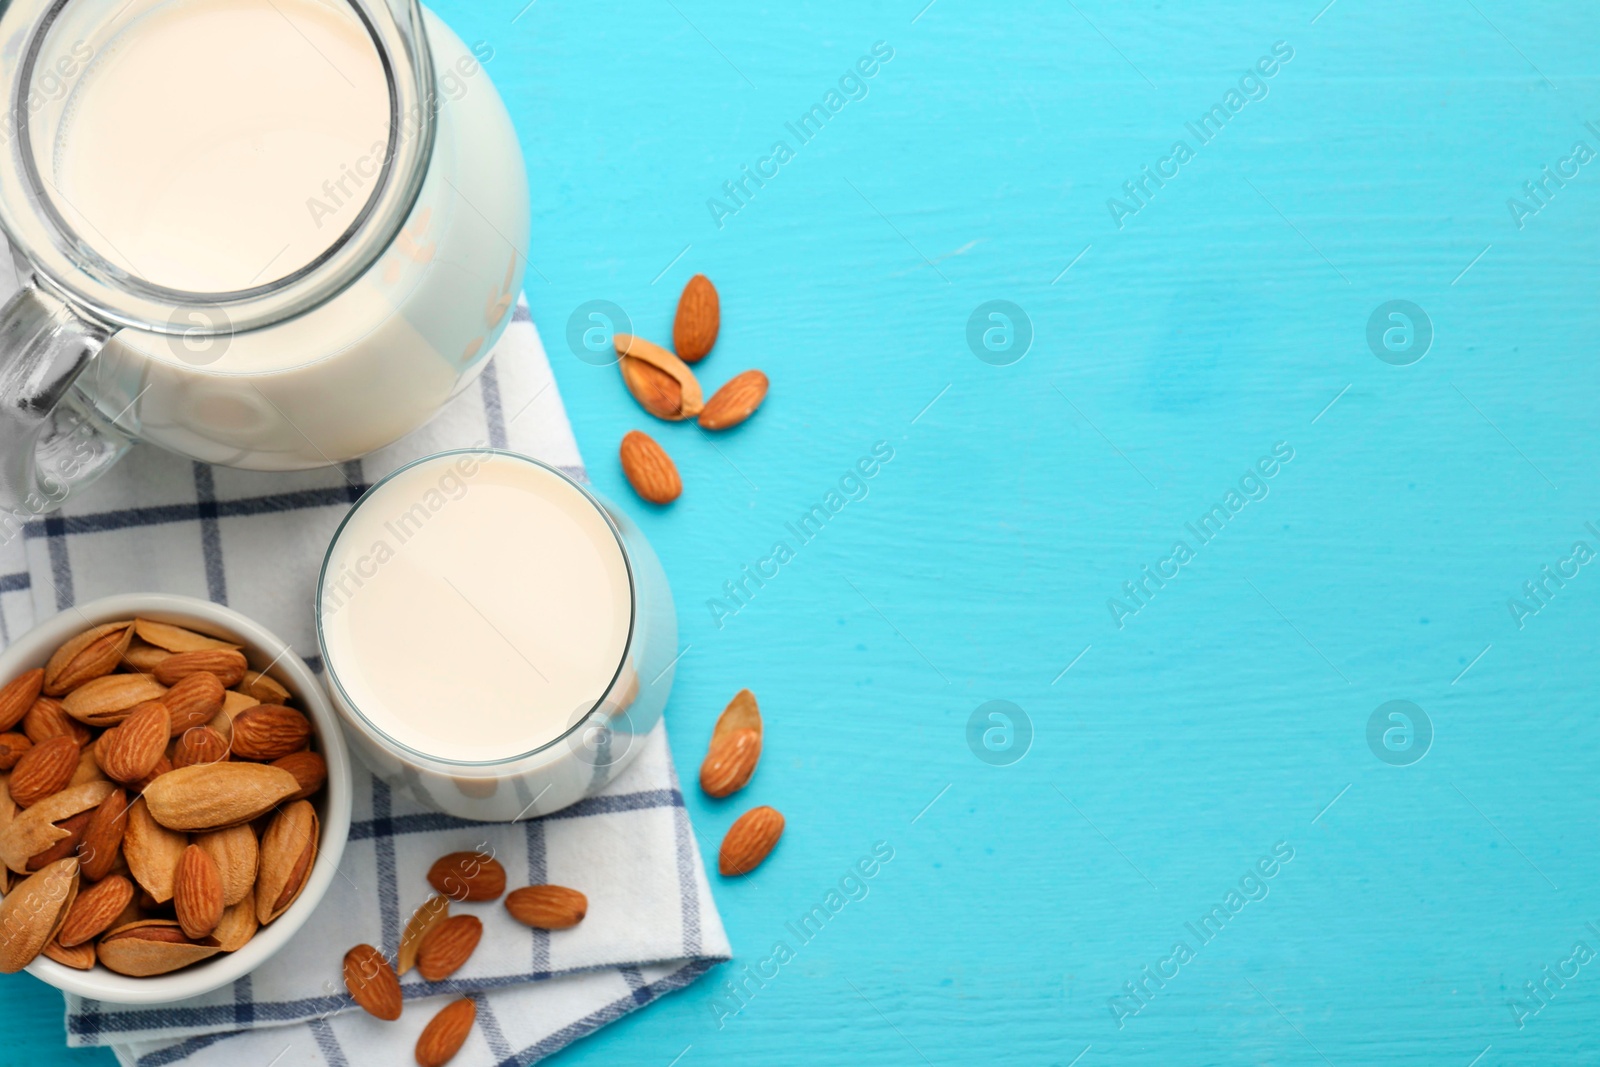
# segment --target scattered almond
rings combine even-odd
[[[161,661],[155,668],[153,673],[156,680],[165,686],[172,686],[193,674],[208,673],[216,677],[226,689],[239,683],[244,677],[247,667],[247,661],[241,651],[219,648],[177,653]]]
[[[760,370],[748,370],[734,377],[717,390],[700,414],[698,422],[703,429],[715,431],[731,428],[743,422],[750,417],[765,399],[769,385],[768,377]]]
[[[437,982],[452,974],[467,962],[482,936],[482,922],[474,915],[457,915],[441,920],[423,939],[417,955],[417,969],[424,979],[431,982]]]
[[[86,887],[80,891],[68,912],[56,938],[64,948],[72,948],[92,939],[107,930],[133,899],[134,888],[129,879],[120,875],[113,875]]]
[[[634,430],[624,436],[619,453],[623,473],[637,494],[646,501],[660,505],[671,503],[681,495],[682,483],[675,464],[660,445],[642,431]]]
[[[403,1008],[402,992],[395,971],[381,953],[371,945],[361,944],[347,951],[343,963],[344,981],[351,996],[362,1009],[377,1018],[388,1021],[400,1018]]]
[[[427,875],[427,880],[434,889],[454,902],[487,901],[497,899],[504,891],[506,883],[506,869],[492,856],[484,852],[452,852],[433,863]]]
[[[462,998],[444,1007],[427,1025],[418,1039],[415,1049],[415,1059],[420,1067],[443,1067],[456,1055],[469,1035],[475,1020],[476,1005],[473,1000]]]
[[[269,761],[278,759],[298,750],[308,742],[311,734],[310,722],[297,710],[280,705],[261,704],[247,709],[233,719],[231,745],[233,754],[243,759]]]
[[[20,722],[41,694],[44,676],[43,668],[26,672],[0,689],[0,730],[10,730]]]
[[[729,829],[722,843],[719,855],[719,872],[725,876],[747,874],[760,865],[776,845],[783,832],[785,821],[781,814],[769,806],[761,806],[744,813]]]
[[[72,638],[54,653],[44,668],[43,693],[53,697],[60,697],[89,681],[108,674],[117,667],[132,638],[132,622],[124,621],[97,626]]]
[[[121,724],[104,732],[95,744],[95,760],[107,776],[125,784],[136,782],[149,775],[163,757],[170,735],[170,712],[161,701],[148,701],[138,706]]]
[[[753,729],[760,735],[763,731],[763,722],[756,698],[749,689],[742,689],[729,701],[714,727],[713,744],[719,736],[738,729]]]
[[[208,853],[197,845],[191,843],[182,854],[175,874],[173,899],[175,914],[184,933],[193,940],[199,940],[209,936],[220,922],[225,908],[221,875],[216,863]]]
[[[687,283],[680,297],[674,324],[673,341],[677,355],[686,362],[695,363],[709,353],[717,338],[720,325],[720,300],[714,285],[702,274],[696,274]]]
[[[736,729],[714,736],[700,771],[700,783],[703,790],[712,797],[723,798],[741,789],[748,783],[756,768],[761,753],[762,737],[759,732],[749,729]]]
[[[449,917],[449,901],[447,897],[437,895],[431,897],[420,906],[409,920],[402,935],[398,952],[397,967],[399,975],[404,975],[414,966],[421,943],[429,932],[440,922]]]
[[[684,361],[659,346],[636,336],[618,333],[613,339],[620,358],[619,365],[625,383],[646,410],[660,418],[676,421],[697,416],[704,407],[703,393],[697,378]],[[641,364],[660,373],[652,376]],[[670,387],[663,379],[671,381]]]
[[[575,926],[585,918],[587,910],[587,896],[580,891],[557,885],[535,885],[517,889],[507,896],[504,906],[514,919],[530,927],[547,930],[562,930]]]
[[[26,808],[67,787],[79,763],[79,747],[70,737],[57,736],[33,746],[19,758],[11,774],[9,786],[12,799],[19,807]]]

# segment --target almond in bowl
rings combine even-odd
[[[350,827],[350,768],[338,722],[315,675],[281,640],[242,615],[203,600],[154,594],[111,597],[69,610],[39,625],[0,654],[0,718],[13,761],[0,786],[0,973],[24,970],[65,991],[114,1003],[156,1003],[196,996],[235,981],[272,955],[303,924],[333,879]]]

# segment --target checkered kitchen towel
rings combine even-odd
[[[251,975],[215,993],[173,1005],[129,1008],[67,997],[68,1044],[110,1046],[124,1065],[390,1065],[410,1061],[414,1040],[439,1006],[466,993],[478,1001],[477,1026],[456,1062],[462,1065],[524,1065],[541,1058],[611,1021],[689,983],[730,953],[678,785],[662,726],[650,735],[640,756],[603,794],[548,817],[507,825],[468,822],[417,807],[356,766],[354,820],[338,878],[311,919],[282,951]],[[311,606],[321,556],[339,520],[369,483],[422,454],[481,443],[522,451],[582,476],[581,462],[541,344],[523,306],[479,382],[428,426],[388,449],[339,469],[274,476],[215,468],[142,447],[60,513],[30,524],[23,540],[0,549],[0,640],[70,605],[111,593],[154,590],[195,595],[228,604],[277,632],[318,669]],[[427,983],[413,970],[401,982],[407,1002],[401,1021],[385,1024],[353,1008],[340,976],[343,951],[358,942],[371,943],[393,958],[406,918],[430,893],[425,870],[442,853],[487,847],[504,862],[513,884],[555,882],[584,890],[591,904],[586,922],[567,932],[532,931],[508,920],[499,903],[452,906],[482,915],[488,933],[466,967],[441,983]]]

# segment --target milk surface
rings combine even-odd
[[[633,603],[628,566],[614,533],[594,503],[559,475],[523,459],[488,452],[437,456],[401,472],[372,491],[354,510],[329,552],[319,602],[327,670],[359,712],[383,733],[416,751],[444,760],[484,762],[521,756],[558,737],[606,694],[622,663],[629,636]]]
[[[226,293],[272,282],[314,261],[351,225],[376,184],[375,168],[364,178],[351,168],[386,143],[391,125],[387,83],[377,48],[348,5],[309,0],[170,0],[140,14],[99,47],[68,101],[56,134],[53,181],[62,213],[108,260],[151,283],[187,292]],[[313,200],[343,208],[327,213],[307,206]]]

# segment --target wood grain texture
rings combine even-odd
[[[1595,428],[1600,159],[1587,165],[1518,230],[1506,202],[1581,139],[1600,152],[1600,26],[1578,12],[1491,0],[1461,5],[1153,3],[874,4],[740,5],[717,0],[607,7],[452,0],[438,7],[468,42],[486,41],[528,155],[534,212],[529,298],[597,488],[625,504],[656,545],[675,587],[685,654],[670,714],[679,768],[696,767],[718,712],[740,686],[757,693],[767,722],[762,769],[733,804],[687,797],[705,854],[744,807],[771,803],[789,819],[783,843],[751,880],[712,880],[739,959],[695,986],[570,1048],[552,1063],[863,1063],[1210,1064],[1578,1063],[1594,1059],[1600,963],[1587,965],[1519,1028],[1508,1002],[1581,941],[1600,952],[1594,709],[1600,571],[1586,566],[1519,628],[1506,603],[1600,524]],[[648,425],[617,377],[566,350],[567,319],[585,300],[615,300],[641,336],[667,341],[678,289],[699,271],[722,292],[723,334],[697,372],[709,390],[751,366],[772,377],[771,397],[753,420],[710,443],[690,425],[664,428],[686,490],[669,512],[635,508],[612,458],[625,431]],[[35,982],[2,984],[3,1064],[58,1054],[59,1016]],[[1376,759],[1365,734],[1374,709],[1397,698],[1423,707],[1436,733],[1426,759],[1403,768]],[[1376,359],[1365,336],[1374,309],[1399,298],[1422,306],[1436,331],[1425,359],[1404,368]],[[1032,751],[1011,767],[980,762],[965,739],[971,713],[994,698],[1015,702],[1032,720]],[[990,299],[1023,306],[1035,335],[1021,362],[993,367],[967,348],[968,316]],[[785,131],[879,40],[895,55],[809,144]],[[1184,131],[1280,40],[1295,54],[1208,145]],[[1280,441],[1295,455],[1209,544],[1184,533]],[[787,531],[881,440],[895,455],[807,544]],[[1118,230],[1105,202],[1182,137],[1195,155]],[[1187,932],[1282,841],[1295,854],[1208,944]],[[895,854],[808,943],[788,931],[881,841]],[[1181,537],[1195,556],[1119,629],[1106,605]],[[783,138],[795,155],[718,229],[705,203]],[[1194,954],[1120,1029],[1109,1002],[1181,940]],[[718,626],[707,603],[782,540],[795,556]],[[782,940],[794,955],[730,1017],[713,998]]]

